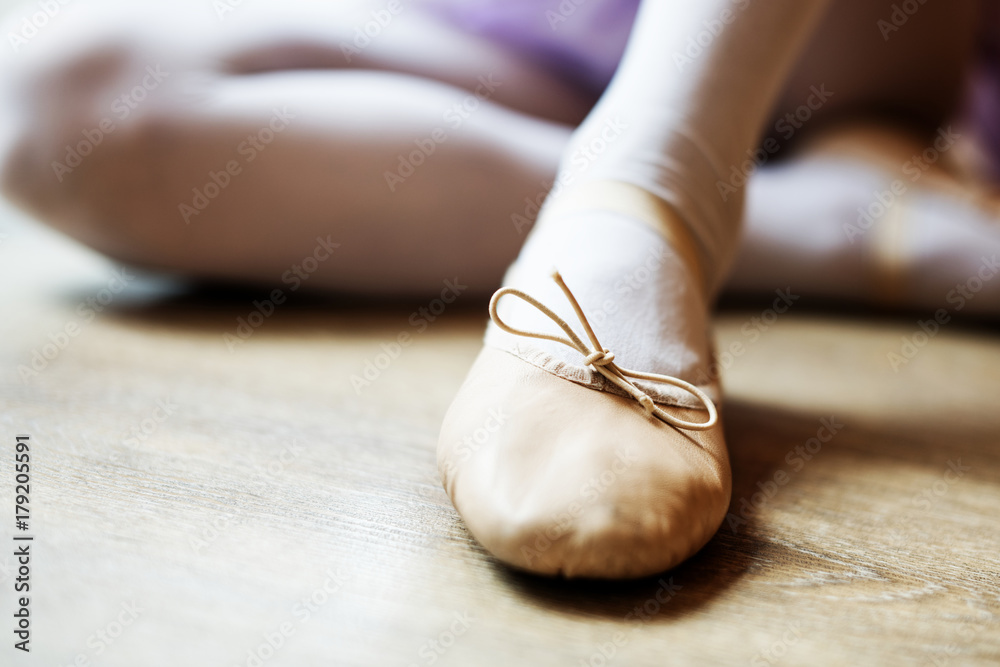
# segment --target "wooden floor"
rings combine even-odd
[[[877,320],[795,307],[754,340],[744,327],[764,306],[725,312],[718,319],[718,347],[744,346],[725,371],[727,432],[735,467],[734,512],[713,541],[691,561],[661,577],[615,585],[544,580],[515,573],[494,562],[469,536],[437,481],[434,450],[439,421],[475,353],[485,318],[484,303],[457,305],[421,334],[407,322],[421,302],[372,307],[307,303],[284,304],[231,352],[224,338],[265,292],[228,295],[184,293],[140,277],[88,323],[87,299],[100,297],[116,267],[51,235],[5,219],[0,220],[0,541],[0,665],[196,666],[313,665],[958,665],[1000,663],[1000,336],[988,329],[949,324],[895,373],[887,356],[917,330],[916,316]],[[32,653],[13,650],[13,447],[16,434],[30,434],[33,450]],[[350,379],[403,330],[415,341],[358,393]],[[61,350],[44,347],[73,320],[80,328]],[[825,445],[814,439],[826,419],[843,425]],[[34,351],[54,357],[35,375],[28,374]]]

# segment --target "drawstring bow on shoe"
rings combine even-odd
[[[647,414],[679,429],[697,431],[706,430],[716,425],[718,418],[716,407],[710,397],[697,387],[683,380],[671,376],[633,371],[621,367],[614,362],[615,356],[611,351],[601,345],[581,307],[557,270],[551,275],[568,299],[594,348],[587,346],[568,323],[546,306],[530,295],[518,289],[509,287],[502,288],[493,295],[490,304],[490,317],[499,328],[508,333],[524,337],[548,340],[561,343],[579,351],[584,358],[584,364],[591,367],[642,405]],[[628,378],[672,385],[680,388],[695,396],[705,407],[709,414],[706,422],[692,422],[680,419],[669,414]],[[567,334],[568,339],[557,335],[519,330],[506,324],[500,317],[497,310],[500,299],[507,295],[515,296],[533,306],[552,320]]]

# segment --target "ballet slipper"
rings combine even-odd
[[[669,569],[694,554],[711,538],[725,516],[731,489],[730,469],[721,425],[712,397],[720,394],[715,382],[699,388],[679,379],[620,368],[612,350],[604,349],[571,292],[557,273],[555,277],[580,322],[568,323],[525,291],[504,288],[491,301],[491,315],[499,328],[518,334],[556,340],[575,350],[592,375],[604,381],[596,384],[574,375],[559,375],[489,343],[481,352],[444,419],[438,449],[438,463],[444,486],[471,534],[493,555],[510,566],[539,574],[609,579],[641,577]],[[566,213],[567,205],[627,212],[660,229],[694,266],[698,262],[681,224],[650,196],[620,185],[588,188],[602,197],[574,197],[546,210],[543,216]],[[521,298],[544,313],[555,324],[544,332],[525,332],[500,318],[497,305],[502,298]],[[665,384],[688,395],[686,401],[653,390],[653,384]]]

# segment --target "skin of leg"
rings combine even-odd
[[[341,244],[335,261],[322,263],[309,285],[359,292],[428,294],[440,291],[442,279],[457,279],[474,293],[492,289],[524,238],[510,217],[542,192],[571,130],[565,125],[590,107],[586,97],[492,45],[464,36],[415,14],[401,14],[379,39],[347,62],[342,46],[367,14],[341,16],[299,1],[268,11],[249,9],[220,21],[201,6],[185,2],[165,12],[110,3],[67,7],[66,21],[39,35],[14,62],[5,62],[0,107],[10,132],[0,142],[3,186],[12,199],[56,227],[116,258],[191,275],[274,284],[284,271],[312,253],[319,237]],[[78,165],[66,171],[70,151],[109,119],[115,125]],[[118,98],[145,80],[153,85],[126,109]],[[160,79],[147,77],[149,66],[162,73]]]

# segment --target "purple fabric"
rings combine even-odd
[[[596,93],[601,92],[610,80],[623,53],[640,0],[419,0],[420,4],[437,15],[466,30],[512,47],[547,68]]]
[[[623,53],[640,0],[414,0],[429,11],[468,32],[481,35],[512,48],[557,74],[595,93],[600,93],[610,80]],[[1000,4],[993,0],[982,0],[978,56],[969,81],[964,116],[991,162],[994,179],[1000,182]]]
[[[971,126],[977,141],[990,162],[992,180],[1000,181],[1000,7],[994,2],[985,0],[981,3],[980,30],[977,59],[972,71],[968,86],[965,108],[965,119]]]

